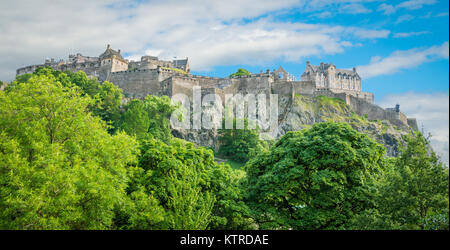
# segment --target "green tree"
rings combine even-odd
[[[388,173],[380,189],[379,207],[380,213],[384,216],[389,216],[392,223],[399,225],[404,229],[449,229],[448,212],[449,214],[449,170],[444,166],[430,146],[429,141],[421,133],[417,132],[406,137],[406,142],[405,146],[401,148],[400,156],[395,160],[393,166]]]
[[[96,101],[89,105],[89,110],[93,112],[93,114],[99,116],[111,126],[108,129],[110,133],[114,133],[120,124],[121,112],[120,108],[122,100],[122,90],[112,83],[106,81],[101,84],[98,82],[97,78],[89,77],[82,70],[74,73],[69,71],[64,72],[52,69],[51,67],[40,67],[32,74],[25,74],[17,77],[15,82],[10,87],[10,88],[14,87],[16,83],[26,83],[34,75],[52,77],[64,87],[76,88],[77,87],[81,89],[82,95],[86,95],[94,99]]]
[[[230,75],[230,77],[238,76],[242,76],[246,75],[248,76],[252,74],[247,70],[242,68],[240,68],[237,70],[238,71]]]
[[[165,210],[165,216],[164,223],[159,225],[163,229],[205,229],[210,221],[211,211],[214,204],[214,198],[211,193],[206,190],[208,178],[208,170],[210,166],[215,164],[212,152],[201,147],[195,148],[193,144],[179,139],[173,139],[169,145],[157,139],[150,138],[141,142],[141,155],[139,159],[138,167],[133,168],[133,177],[131,180],[128,191],[131,195],[137,191],[154,196]]]
[[[210,172],[210,182],[209,189],[214,195],[216,201],[212,211],[211,221],[208,226],[208,229],[221,230],[243,230],[258,229],[258,228],[252,216],[252,213],[250,209],[244,201],[245,189],[243,186],[245,178],[245,172],[242,170],[234,170],[228,165],[221,163],[213,167]]]
[[[122,116],[121,129],[123,129],[127,134],[132,135],[136,135],[136,137],[140,139],[145,138],[148,132],[150,124],[150,118],[148,113],[143,102],[137,99],[135,99],[130,101],[130,102],[127,106],[127,110]]]
[[[123,228],[140,229],[248,229],[255,228],[249,208],[243,201],[243,193],[239,182],[244,177],[243,173],[232,170],[228,165],[215,163],[213,151],[200,147],[196,147],[191,143],[175,138],[167,144],[151,136],[141,141],[141,153],[138,166],[130,168],[130,181],[127,191],[130,197],[136,197],[132,202],[140,204],[154,204],[147,207],[152,213],[141,212],[140,214],[130,213],[135,216],[126,215],[124,220],[128,224]],[[158,221],[154,215],[162,215],[163,219]],[[133,211],[137,205],[133,205],[129,211]],[[163,208],[163,212],[158,208],[159,204]],[[141,222],[132,224],[133,221]]]
[[[262,229],[344,229],[347,222],[362,211],[373,207],[374,180],[382,172],[384,148],[365,135],[354,130],[348,124],[328,122],[313,125],[311,128],[296,132],[289,132],[280,139],[269,151],[251,159],[246,166],[248,178],[248,200]]]
[[[100,91],[101,90],[101,86],[97,79],[98,78],[89,78],[83,71],[79,71],[75,73],[69,72],[71,71],[66,71],[65,74],[66,74],[68,78],[67,80],[74,84],[82,89],[84,93],[92,97],[96,96]],[[54,73],[58,74],[59,70]]]
[[[172,104],[170,99],[166,96],[159,97],[157,96],[148,95],[144,101],[136,100],[131,100],[129,104],[126,106],[126,110],[122,116],[121,124],[120,127],[126,132],[131,135],[136,135],[138,139],[148,138],[149,135],[164,142],[169,143],[172,138],[170,123],[169,119],[173,111],[179,107]]]
[[[112,83],[105,81],[101,85],[98,93],[94,96],[95,104],[92,108],[93,114],[98,116],[108,123],[110,126],[108,130],[111,133],[115,132],[118,127],[119,127],[121,115],[121,110],[120,110],[122,98],[122,90],[118,87]]]
[[[233,120],[234,126],[233,124],[234,129],[220,129],[219,134],[220,147],[218,153],[222,156],[233,159],[239,162],[247,162],[250,156],[252,156],[259,152],[263,151],[267,148],[267,144],[263,141],[259,139],[259,128],[249,129],[249,123],[248,119],[244,119],[244,129],[236,129],[236,119]]]
[[[14,82],[15,87],[0,93],[0,228],[5,229],[105,229],[113,227],[114,211],[127,200],[125,189],[128,181],[126,165],[135,161],[138,149],[134,139],[122,133],[112,136],[107,133],[104,122],[88,113],[86,108],[94,102],[91,98],[82,95],[78,88],[65,87],[52,75],[33,75],[24,83]]]
[[[165,96],[159,97],[150,95],[145,98],[144,105],[147,111],[150,118],[150,122],[148,132],[156,138],[165,142],[169,142],[172,137],[170,123],[170,117],[173,111],[175,111],[178,107],[177,105],[173,105],[169,97]]]

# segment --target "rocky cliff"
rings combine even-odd
[[[314,124],[327,121],[344,122],[348,123],[357,131],[368,134],[372,138],[386,147],[387,155],[395,157],[398,153],[398,147],[403,141],[402,137],[411,132],[411,128],[407,126],[402,126],[394,125],[385,120],[368,120],[367,117],[358,115],[341,99],[322,96],[311,97],[297,94],[293,98],[290,96],[279,96],[279,125],[278,130],[275,136],[277,139],[289,131],[297,131],[308,127]],[[193,142],[198,145],[216,149],[220,147],[218,138],[218,134],[216,130],[177,130],[172,133],[177,137]]]
[[[381,144],[385,145],[388,156],[396,156],[398,153],[398,147],[403,141],[402,137],[411,132],[411,128],[407,126],[400,126],[394,125],[385,120],[376,120],[370,121],[364,116],[360,116],[354,113],[350,107],[341,99],[322,96],[312,97],[303,96],[296,94],[291,105],[289,105],[289,99],[282,97],[279,101],[287,103],[290,107],[287,111],[286,117],[280,122],[278,137],[289,131],[294,131],[303,129],[315,123],[328,121],[345,122],[352,126],[357,131],[367,134]]]

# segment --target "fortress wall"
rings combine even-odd
[[[75,64],[71,63],[63,64],[45,64],[28,66],[23,68],[18,69],[16,72],[17,75],[23,75],[21,74],[31,73],[35,72],[36,69],[40,67],[50,67],[55,70],[66,71],[70,71],[74,73],[81,71],[85,72],[87,76],[100,78],[99,77],[100,69],[100,64],[99,64],[95,62],[88,62],[84,63],[79,63]]]
[[[275,81],[272,85],[271,92],[274,94],[282,95],[286,96],[293,97],[294,91],[295,93],[294,87],[292,82],[286,81]]]
[[[350,95],[366,101],[366,102],[373,103],[374,97],[373,98],[373,93],[356,91],[352,90],[340,89],[331,89],[329,90],[335,93],[342,93]],[[326,90],[325,88],[323,89],[318,89],[318,91],[325,90]]]
[[[323,88],[321,89],[317,89],[313,92],[313,96],[325,96],[333,98],[338,98],[344,101],[349,105],[350,105],[350,103],[348,99],[346,94],[344,93],[337,93],[327,88]]]
[[[169,78],[172,84],[172,95],[179,94],[183,94],[187,95],[192,101],[193,91],[193,86],[198,86],[199,84],[197,80],[190,79],[186,78],[174,77],[170,77],[172,78]]]
[[[119,60],[114,60],[113,58],[111,68],[111,72],[115,72],[124,71],[128,70],[128,64],[123,62]]]
[[[239,93],[238,92],[239,88],[240,88],[239,81],[237,81],[233,79],[228,79],[228,81],[221,81],[219,85],[222,95]]]
[[[401,112],[397,112],[394,110],[385,110],[385,114],[384,118],[385,120],[389,120],[392,124],[399,126],[408,126],[408,123],[406,115],[405,115]]]
[[[308,96],[313,96],[315,92],[316,88],[315,83],[312,81],[294,81],[293,84],[294,89],[295,93],[296,93]]]
[[[233,78],[232,80],[232,84],[236,84],[236,92],[233,93],[240,93],[244,95],[249,93],[254,94],[265,94],[269,95],[272,91],[272,88],[273,78],[265,76],[259,76],[255,77],[247,77]]]
[[[394,110],[388,110],[384,109],[377,105],[368,102],[363,99],[358,98],[350,95],[348,95],[349,104],[354,111],[359,115],[363,115],[367,114],[369,120],[388,120],[393,124],[397,126],[408,126],[408,120],[406,116],[401,112],[397,112]]]
[[[216,77],[212,77],[198,76],[194,76],[195,79],[199,82],[199,86],[200,86],[203,88],[217,88],[221,79]]]
[[[160,83],[160,89],[158,94],[159,96],[163,96],[163,95],[171,97],[173,94],[172,82],[172,78],[169,78],[161,82]]]
[[[350,95],[349,95],[347,99],[349,102],[350,107],[354,110],[357,114],[362,116],[367,114],[369,120],[380,120],[385,119],[386,115],[386,113],[384,109],[376,105],[374,105],[363,100]]]
[[[407,118],[407,122],[410,127],[414,130],[418,130],[418,127],[416,118]]]
[[[57,70],[65,71],[68,70],[75,73],[79,71],[81,71],[85,72],[87,76],[99,78],[100,76],[100,70],[101,72],[100,66],[88,67],[84,67],[80,65],[75,66],[69,65],[65,65],[62,67],[58,67]]]
[[[398,119],[403,123],[401,124],[406,124],[406,125],[408,124],[408,120],[407,116],[403,113],[402,112],[398,112],[397,120]]]
[[[135,71],[127,71],[113,72],[108,76],[107,80],[117,85],[122,89],[124,94],[130,97],[135,98],[143,98],[150,94],[158,94],[160,89],[160,82],[166,79],[161,79],[157,71],[158,70],[137,70]]]
[[[388,120],[393,124],[399,126],[408,126],[408,120],[406,116],[401,112],[397,112],[394,110],[386,110],[376,105],[366,101],[366,99],[362,99],[354,96],[345,92],[337,93],[328,89],[319,89],[315,92],[315,96],[326,96],[340,99],[345,101],[347,105],[349,105],[355,113],[361,116],[367,115],[369,120]]]

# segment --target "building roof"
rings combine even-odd
[[[331,63],[320,63],[322,64],[317,66],[313,65],[309,65],[312,69],[314,73],[317,72],[322,72],[326,73],[327,72],[329,67],[333,66],[336,67]],[[335,73],[336,71],[336,75],[339,74],[344,74],[354,76],[359,76],[355,70],[339,69],[336,68]]]
[[[104,53],[102,53],[99,57],[101,60],[105,58],[109,58],[110,57],[115,56],[121,59],[123,59],[123,58],[120,53],[120,49],[119,51],[116,51],[110,48],[110,46],[108,43],[107,48]]]

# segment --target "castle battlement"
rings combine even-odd
[[[17,69],[17,75],[31,73],[40,67],[50,67],[56,70],[77,72],[83,70],[88,76],[98,78],[100,82],[109,81],[120,87],[125,95],[132,98],[143,98],[148,95],[165,95],[172,96],[178,93],[192,95],[192,86],[199,86],[203,89],[202,93],[213,93],[219,95],[224,101],[224,94],[279,94],[291,99],[296,94],[311,96],[327,96],[343,99],[358,115],[367,115],[370,120],[385,119],[398,126],[408,126],[417,129],[417,124],[415,118],[408,118],[399,110],[399,106],[393,109],[385,109],[373,104],[374,98],[373,93],[362,92],[361,79],[355,68],[351,69],[338,69],[333,63],[320,63],[320,65],[313,65],[308,61],[304,72],[299,80],[281,67],[272,71],[268,69],[255,74],[229,77],[224,78],[196,75],[190,74],[188,58],[169,61],[161,60],[155,56],[142,56],[140,61],[129,61],[123,58],[120,50],[114,50],[108,45],[105,51],[97,57],[84,56],[79,53],[75,55],[69,55],[69,60],[65,61],[61,60],[47,59],[44,64],[27,66]]]

